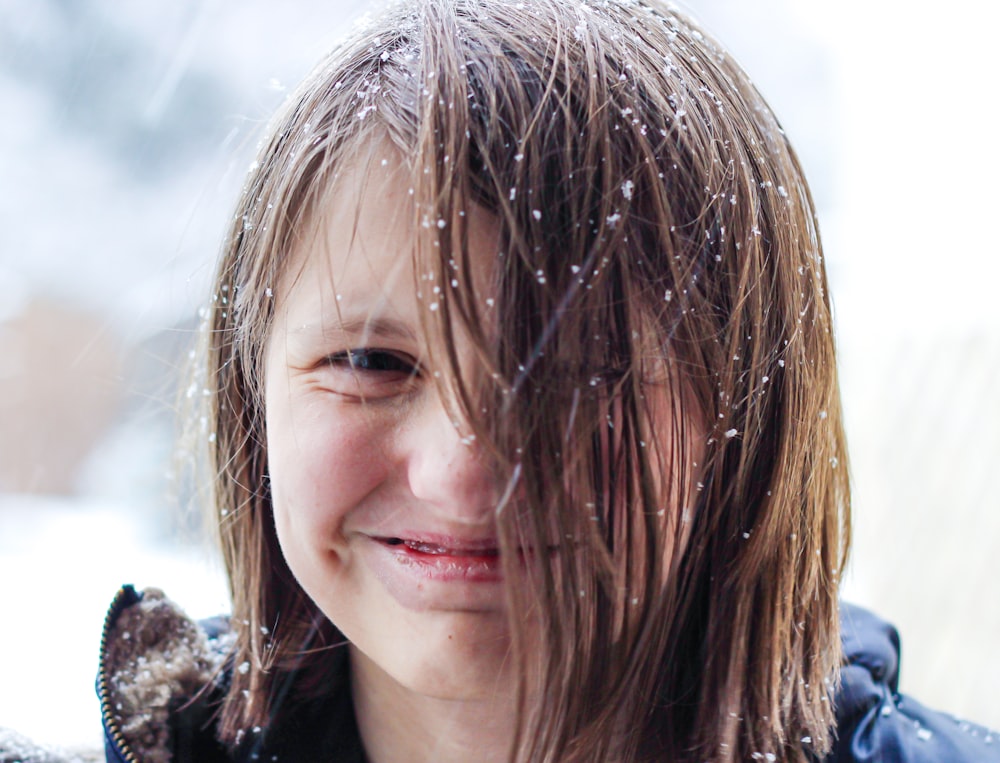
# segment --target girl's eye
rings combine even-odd
[[[331,363],[344,363],[356,370],[375,372],[395,372],[413,376],[417,370],[415,361],[391,351],[376,349],[353,349],[331,356]]]
[[[338,375],[343,374],[349,376],[350,382],[346,380],[335,382],[334,391],[343,394],[374,398],[393,394],[402,389],[420,373],[418,361],[409,355],[395,351],[375,348],[358,348],[335,353],[327,357],[327,363]]]

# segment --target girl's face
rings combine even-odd
[[[304,590],[350,641],[355,671],[419,692],[450,699],[502,694],[512,683],[508,668],[509,642],[494,513],[500,491],[497,476],[439,394],[421,335],[420,311],[434,309],[446,286],[419,279],[422,300],[414,290],[412,206],[404,173],[389,170],[400,162],[387,151],[343,174],[329,207],[312,222],[293,258],[288,279],[275,290],[275,319],[265,358],[267,447],[276,530],[285,559]],[[497,229],[485,211],[469,209],[471,256],[486,269],[496,254]],[[458,338],[459,358],[469,358],[472,348]]]

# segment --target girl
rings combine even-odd
[[[325,60],[279,116],[246,186],[219,272],[207,350],[222,544],[233,588],[237,665],[219,709],[219,738],[238,746],[242,730],[260,727],[266,751],[309,703],[339,692],[351,698],[363,749],[374,760],[744,760],[754,753],[798,760],[829,750],[838,653],[837,588],[847,540],[847,479],[825,275],[808,189],[779,125],[733,61],[685,19],[656,5],[640,3],[477,2],[401,4]]]
[[[567,761],[982,760],[998,748],[982,730],[954,731],[946,720],[895,697],[894,635],[885,625],[851,609],[842,656],[837,589],[848,546],[849,490],[826,277],[809,189],[778,121],[728,54],[683,16],[653,0],[420,0],[395,6],[359,30],[315,70],[276,119],[245,184],[219,268],[203,349],[213,502],[234,603],[229,625],[190,623],[160,593],[123,589],[108,613],[100,681],[109,760]]]

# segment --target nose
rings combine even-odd
[[[411,494],[430,508],[440,519],[465,524],[485,524],[491,522],[498,497],[496,469],[492,467],[481,446],[470,431],[440,399],[438,395],[429,395],[427,402],[409,424],[406,439],[406,477]]]

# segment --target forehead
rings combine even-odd
[[[449,221],[436,214],[430,204],[422,204],[414,195],[411,172],[398,150],[379,142],[343,166],[315,202],[296,237],[276,297],[279,320],[284,319],[288,327],[397,320],[410,325],[412,333],[419,334],[420,310],[435,312],[444,300],[467,283],[461,271],[468,268],[475,299],[488,304],[498,251],[499,224],[493,215],[471,201],[454,209]],[[454,236],[463,242],[446,263],[435,256],[441,237]]]

